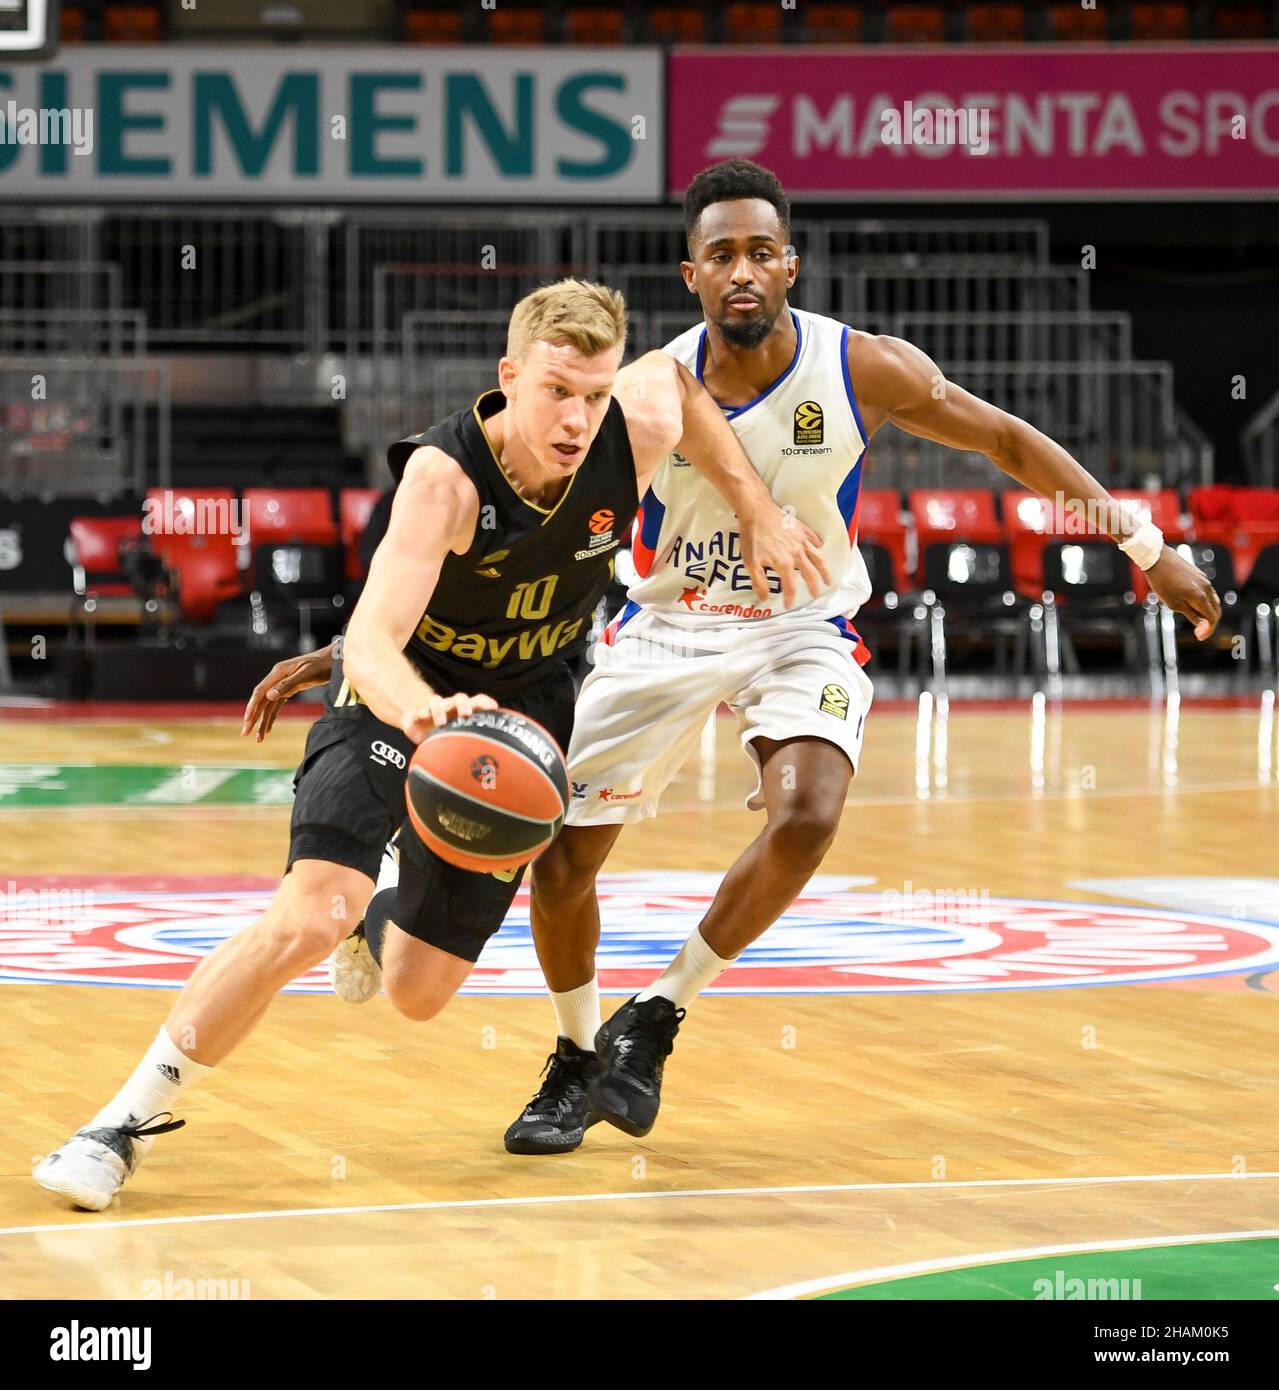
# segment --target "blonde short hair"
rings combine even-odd
[[[522,359],[532,343],[539,341],[571,345],[589,357],[613,347],[624,353],[627,331],[627,314],[623,295],[600,284],[569,278],[542,287],[529,294],[516,305],[509,324],[506,356],[516,360]]]

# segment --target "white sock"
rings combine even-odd
[[[637,995],[637,1003],[659,996],[669,999],[677,1008],[684,1008],[731,964],[732,960],[719,957],[706,942],[696,928],[677,955],[661,976]]]
[[[147,1052],[123,1087],[111,1101],[101,1109],[87,1127],[116,1127],[131,1115],[141,1122],[164,1112],[174,1110],[183,1089],[207,1075],[214,1068],[196,1062],[181,1051],[170,1039],[163,1025]],[[143,1138],[134,1141],[145,1152],[155,1140]]]
[[[581,1050],[594,1051],[594,1039],[601,1025],[601,1015],[597,976],[593,975],[587,983],[572,990],[559,993],[551,991],[551,1000],[555,1011],[558,1035],[568,1038]]]

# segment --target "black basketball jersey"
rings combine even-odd
[[[521,497],[499,462],[482,422],[505,407],[505,397],[495,389],[426,431],[390,446],[387,459],[397,484],[412,453],[421,446],[436,446],[460,465],[477,489],[480,508],[474,541],[465,555],[447,554],[432,596],[404,653],[427,682],[438,693],[487,693],[498,699],[525,690],[582,653],[590,634],[592,615],[611,578],[614,552],[628,535],[638,504],[634,463],[622,407],[613,399],[588,453],[554,506],[544,508]],[[336,670],[330,703],[338,709],[360,701]]]

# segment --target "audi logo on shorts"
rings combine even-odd
[[[378,741],[371,744],[371,759],[384,766],[390,763],[401,769],[406,767],[407,760],[403,754],[384,742]]]

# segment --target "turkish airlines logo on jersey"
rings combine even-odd
[[[794,445],[821,445],[824,440],[824,413],[821,405],[813,401],[806,401],[797,406],[794,413],[793,440]]]
[[[709,992],[729,994],[959,992],[1185,980],[1214,975],[1250,975],[1279,967],[1279,924],[1196,912],[1080,901],[1058,902],[932,892],[863,891],[867,880],[819,874],[773,926],[720,976]],[[0,981],[181,987],[204,955],[261,916],[275,892],[275,880],[193,878],[108,880],[85,877],[12,882],[0,901]],[[597,959],[601,989],[630,996],[664,969],[705,914],[721,881],[721,874],[657,871],[600,875],[599,889],[603,934]],[[463,993],[542,995],[545,986],[531,941],[528,884],[522,887],[500,933],[487,946]],[[322,964],[291,982],[293,991],[329,993],[327,967]],[[49,907],[51,891],[84,889],[73,912]]]

